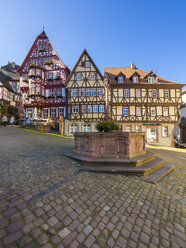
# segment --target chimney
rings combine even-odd
[[[134,63],[131,63],[131,69],[136,69],[136,67]]]

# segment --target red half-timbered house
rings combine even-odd
[[[65,84],[67,78],[70,72],[68,68],[62,61],[55,50],[47,36],[44,30],[36,39],[25,59],[18,71],[21,77],[20,80],[20,85],[23,97],[23,102],[25,113],[25,117],[38,119],[39,118],[58,118],[61,114],[66,118],[67,102]]]

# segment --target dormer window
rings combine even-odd
[[[118,83],[124,83],[124,77],[118,77]]]
[[[155,77],[148,77],[148,82],[151,83],[155,83],[156,81]]]
[[[139,82],[139,78],[136,76],[134,76],[133,79],[133,83],[138,83]]]

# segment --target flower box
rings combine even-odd
[[[42,48],[37,51],[39,52],[45,52],[45,50],[46,49]]]
[[[44,61],[45,66],[46,65],[50,65],[54,63],[51,61]]]

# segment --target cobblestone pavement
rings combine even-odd
[[[55,136],[26,131],[18,128],[0,127],[0,247],[31,247],[43,247],[47,248],[54,247],[68,247],[72,248],[79,247],[122,247],[148,247],[152,248],[163,247],[185,247],[186,236],[185,232],[186,216],[185,207],[186,201],[184,197],[185,189],[186,153],[168,152],[150,149],[164,158],[175,161],[176,170],[157,185],[144,183],[137,177],[131,177],[119,174],[94,173],[86,172],[78,172],[78,163],[63,155],[72,150],[73,144],[73,139],[67,139]]]

